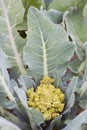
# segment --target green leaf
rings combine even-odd
[[[15,99],[13,95],[12,94],[11,90],[10,81],[7,71],[5,70],[2,72],[0,69],[0,106],[2,106],[10,109],[14,108],[16,104],[15,103]]]
[[[21,103],[24,107],[26,111],[28,114],[32,129],[35,130],[40,130],[40,126],[39,128],[40,123],[44,122],[44,120],[43,116],[41,112],[36,110],[32,108],[29,108],[27,104],[27,97],[25,91],[23,89],[19,88],[16,86],[14,87],[15,93],[16,93],[18,97],[21,102]]]
[[[21,24],[17,25],[17,29],[20,30],[27,30],[27,15],[29,7],[32,6],[36,7],[40,9],[42,7],[40,6],[45,7],[45,5],[44,0],[22,0],[22,4],[23,3],[25,9],[23,21]]]
[[[69,85],[67,89],[66,90],[66,94],[65,92],[66,96],[67,103],[66,106],[66,110],[64,111],[68,110],[66,111],[70,111],[73,106],[75,102],[75,93],[77,89],[78,81],[78,77],[73,77],[72,80]]]
[[[12,96],[12,91],[10,81],[9,75],[6,69],[10,66],[8,62],[7,57],[3,51],[1,49],[0,51],[0,59],[3,59],[1,60],[0,61],[0,106],[1,106],[12,109],[13,108],[15,107],[15,99],[13,95]]]
[[[31,108],[27,110],[27,111],[30,117],[30,113],[32,115],[32,119],[30,119],[31,124],[34,124],[31,122],[33,122],[38,126],[45,121],[45,120],[42,113],[41,112],[36,110],[36,109]]]
[[[87,80],[86,82],[83,78],[83,83],[80,89],[79,94],[79,106],[83,109],[87,109]]]
[[[80,44],[80,46],[85,42],[87,41],[87,32],[86,34],[87,30],[87,19],[82,15],[84,14],[80,13],[82,12],[77,9],[73,9],[75,10],[72,10],[66,13],[64,20],[65,20],[67,31],[68,32],[75,43],[75,45],[77,41],[77,44]]]
[[[71,121],[64,129],[61,130],[81,130],[81,128],[82,124],[87,123],[87,109],[82,112]]]
[[[21,75],[18,80],[19,83],[22,89],[26,91],[27,89],[31,87],[35,87],[36,85],[34,81],[27,75]]]
[[[11,0],[13,1],[5,0],[7,1],[3,0],[0,0],[0,12],[1,10],[0,17],[0,46],[5,52],[9,59],[10,64],[12,65],[10,66],[18,66],[19,69],[22,74],[23,74],[27,73],[25,71],[21,57],[22,51],[24,46],[24,42],[25,40],[20,37],[15,27],[15,26],[21,22],[22,22],[23,18],[24,10],[23,6],[21,2],[21,0]]]
[[[66,88],[66,82],[62,79],[64,78],[60,78],[63,77],[67,69],[66,63],[65,65],[60,65],[57,70],[56,69],[52,76],[55,82],[54,81],[54,85],[56,88],[60,88],[65,94]]]
[[[45,6],[44,1],[45,0],[32,0],[26,1],[28,0],[22,0],[25,10],[25,17],[24,15],[25,19],[27,16],[28,10],[30,6],[33,6],[39,8],[42,6],[44,7]]]
[[[68,66],[69,63],[67,61],[66,63],[58,66],[57,70],[61,78],[62,77],[63,77],[67,70]]]
[[[77,74],[78,74],[78,70],[82,62],[83,61],[78,60],[80,59],[75,59],[77,60],[70,62],[68,66],[71,71]]]
[[[56,24],[60,24],[62,21],[63,13],[60,11],[52,9],[51,9],[47,11],[44,11],[44,12],[49,18],[52,22]]]
[[[85,53],[83,49],[84,48],[80,48],[82,47],[77,44],[74,45],[75,49],[75,52],[79,59],[82,60],[85,58]]]
[[[83,13],[84,17],[86,17],[87,19],[87,2],[84,8]]]
[[[81,93],[80,91],[81,96],[84,95],[85,91],[86,93],[87,87],[87,81],[85,81],[81,87],[80,89]]]
[[[47,9],[52,0],[44,0],[46,7]]]
[[[31,123],[32,130],[42,130],[41,126],[40,128],[40,123],[43,123],[44,121],[44,119],[42,113],[34,109],[28,109],[27,111],[30,121],[30,125]]]
[[[18,86],[14,86],[14,90],[17,95],[17,96],[21,102],[21,103],[27,110],[28,107],[27,102],[27,98],[26,93],[22,88],[18,88]]]
[[[87,81],[87,47],[85,45],[85,50],[86,60],[86,64],[84,73],[83,78],[83,83]]]
[[[58,66],[59,65],[63,64],[68,61],[72,57],[74,49],[73,46],[73,44],[68,41],[68,37],[66,32],[64,30],[62,26],[54,24],[50,21],[48,17],[44,15],[43,11],[39,11],[39,10],[33,7],[32,6],[29,10],[28,17],[28,32],[27,41],[26,45],[24,49],[24,58],[25,64],[29,66],[30,73],[31,73],[37,76],[38,78],[38,75],[41,79],[41,76],[51,74],[55,71]]]
[[[1,58],[0,63],[0,67],[1,69],[5,69],[10,68],[10,64],[6,55],[2,49],[0,49],[0,60]]]
[[[83,8],[85,4],[87,1],[85,0],[83,0],[83,2],[80,0],[66,0],[68,1],[62,0],[63,1],[59,0],[53,0],[49,6],[48,8],[51,8],[59,10],[64,11],[70,7],[74,6],[78,6],[79,8]]]
[[[83,61],[82,62],[79,68],[78,67],[78,71],[80,74],[84,72],[85,70],[86,65],[86,61],[85,60]]]
[[[50,130],[60,130],[59,126],[60,126],[62,116],[61,115],[55,118],[55,119],[51,121],[50,128]]]
[[[79,104],[79,106],[83,109],[87,109],[87,98],[85,99],[80,99]]]
[[[13,115],[12,113],[5,109],[1,107],[0,108],[0,116],[1,116],[8,120],[14,122],[12,123],[18,124],[19,122],[19,120],[16,115]]]
[[[3,130],[22,130],[20,128],[11,122],[5,119],[0,116],[0,129]]]
[[[82,125],[81,128],[82,126],[81,130],[87,130],[87,121],[84,125],[83,123]]]

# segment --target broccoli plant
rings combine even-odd
[[[87,2],[86,0],[80,1],[82,0],[70,0],[66,1],[62,0],[24,0],[0,0],[0,129],[3,130],[67,130],[83,130],[87,129],[87,63]]]

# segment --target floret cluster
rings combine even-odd
[[[40,84],[41,85],[37,86],[37,88],[35,92],[33,87],[31,87],[31,88],[27,90],[28,104],[28,106],[34,108],[43,113],[45,119],[48,120],[55,118],[56,116],[60,116],[58,115],[63,111],[64,107],[64,95],[62,91],[58,88],[55,88],[54,84],[53,86],[54,81],[55,80],[47,76],[44,76],[42,80],[41,79]]]

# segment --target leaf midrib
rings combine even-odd
[[[26,72],[22,62],[19,54],[17,48],[16,48],[14,39],[13,34],[11,28],[8,14],[3,0],[1,0],[2,5],[4,13],[6,23],[8,31],[10,42],[11,40],[11,43],[13,51],[16,61],[17,64],[19,69],[22,74],[26,74]]]
[[[47,59],[46,46],[46,42],[44,40],[42,31],[39,25],[39,23],[37,19],[36,20],[37,24],[41,37],[42,44],[43,54],[43,66],[44,72],[43,70],[43,75],[46,76],[48,75],[48,70]],[[36,17],[36,16],[35,15],[35,17]]]
[[[47,60],[46,47],[45,45],[47,44],[44,42],[43,35],[40,28],[39,29],[41,36],[42,43],[43,47],[43,58],[44,70],[44,76],[47,75],[48,75],[48,69]]]

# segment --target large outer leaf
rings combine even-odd
[[[62,0],[53,0],[49,6],[49,8],[52,8],[57,9],[63,11],[64,11],[70,7],[74,6],[78,6],[79,8],[83,8],[85,4],[87,1],[87,0],[83,0],[83,3],[82,0],[66,0],[68,1]]]
[[[85,124],[86,122],[87,124],[87,109],[81,113],[76,117],[63,129],[61,130],[81,130],[81,125]]]
[[[77,43],[81,44],[87,41],[87,20],[82,13],[78,10],[73,10],[71,11],[66,13],[65,20],[64,18],[66,25],[66,27],[68,32],[71,36],[73,40],[77,41]]]
[[[25,72],[25,68],[24,70],[23,64],[21,59],[21,55],[24,44],[24,40],[20,37],[16,30],[15,26],[21,22],[22,20],[24,11],[23,6],[21,3],[21,0],[0,0],[0,48],[1,46],[6,53],[12,66],[13,66],[17,65],[20,71],[20,72],[24,74]]]
[[[10,66],[9,65],[7,58],[5,54],[1,49],[0,52],[0,59],[3,59],[1,60],[0,61],[0,106],[6,107],[9,108],[14,108],[15,106],[15,100],[11,92],[11,90],[10,79],[7,71],[6,68]]]
[[[28,30],[27,43],[24,49],[24,60],[27,65],[28,65],[31,72],[31,73],[35,75],[35,74],[40,77],[43,75],[45,75],[52,74],[58,66],[59,65],[64,63],[70,59],[73,54],[73,44],[68,41],[68,37],[67,34],[61,26],[53,24],[49,18],[42,12],[44,11],[39,11],[39,10],[33,7],[32,6],[29,10],[28,17]]]
[[[20,128],[11,122],[6,120],[7,119],[5,119],[1,117],[0,118],[0,130],[22,130]]]

